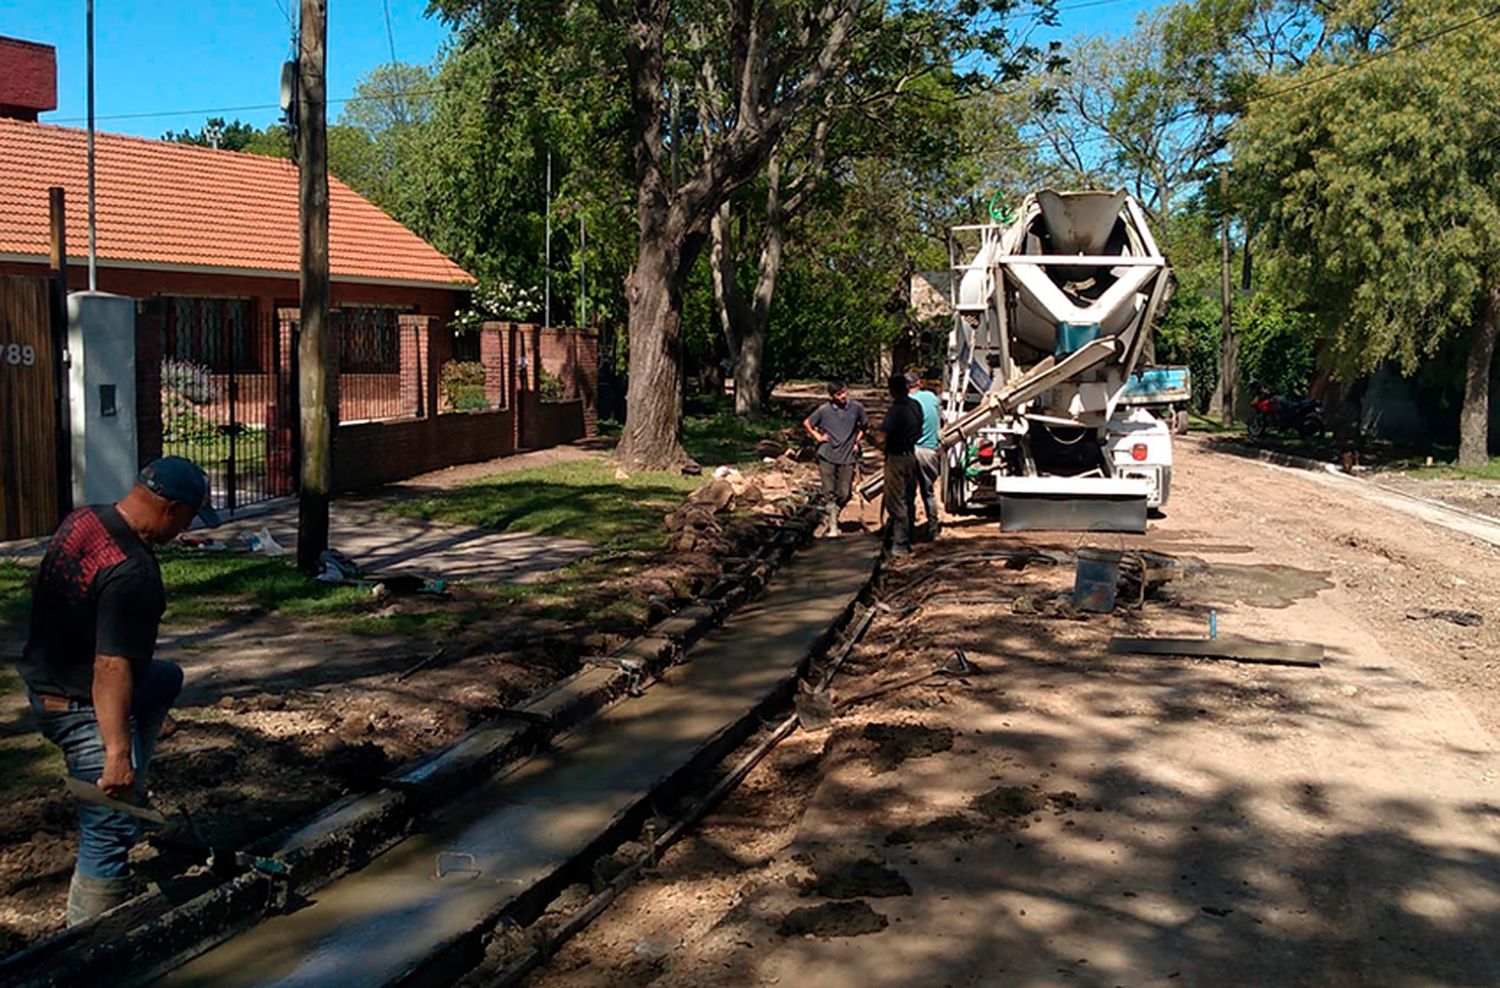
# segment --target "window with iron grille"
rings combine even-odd
[[[342,373],[399,374],[399,310],[394,308],[374,307],[345,307],[335,311],[333,321],[338,341],[338,366]]]
[[[261,355],[264,348],[256,345],[253,300],[240,298],[209,298],[176,296],[164,298],[165,308],[162,347],[163,356],[206,366],[214,373],[262,371]]]

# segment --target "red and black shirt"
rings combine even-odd
[[[29,635],[22,657],[17,662],[19,673],[33,692],[58,695],[91,703],[94,659],[99,653],[128,659],[137,680],[143,675],[153,655],[159,622],[166,604],[159,566],[152,550],[111,505],[82,507],[69,515],[54,533],[35,580]]]

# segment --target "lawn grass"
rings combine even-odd
[[[268,558],[260,555],[234,554],[212,554],[196,549],[165,547],[158,551],[168,604],[164,622],[170,623],[218,619],[231,612],[251,609],[297,616],[336,615],[364,609],[369,594],[354,587],[334,585],[312,580],[297,570],[291,557]]]
[[[210,554],[194,549],[165,547],[158,550],[168,607],[163,619],[164,626],[219,619],[229,614],[250,611],[277,612],[289,615],[344,615],[368,609],[369,594],[356,588],[332,585],[309,579],[296,570],[293,559],[237,554]],[[18,626],[29,616],[31,567],[5,561],[0,564],[0,618],[8,625]]]
[[[36,733],[29,730],[15,736],[0,738],[0,792],[13,793],[36,786],[54,784],[64,772],[65,767],[60,751]],[[7,661],[0,663],[0,696],[24,698],[24,685],[14,667]]]
[[[797,428],[798,420],[769,411],[759,419],[747,420],[734,414],[732,398],[726,396],[700,397],[691,400],[685,410],[682,428],[682,442],[687,454],[705,466],[757,462],[763,457],[757,447],[761,441]]]
[[[569,461],[494,475],[450,490],[393,504],[388,510],[399,515],[423,520],[571,538],[603,546],[640,545],[643,536],[660,544],[662,515],[677,505],[685,494],[702,483],[702,478],[662,472],[639,472],[617,479],[615,465],[605,459]]]
[[[1391,466],[1414,478],[1422,480],[1473,480],[1500,481],[1500,457],[1491,457],[1486,464],[1476,467],[1462,467],[1453,462],[1435,462],[1428,467],[1423,459],[1420,463],[1415,457]]]
[[[31,567],[10,561],[0,561],[0,623],[8,626],[17,625],[28,617],[30,603],[30,582],[33,571]]]
[[[1236,423],[1230,426],[1225,426],[1219,418],[1211,418],[1205,414],[1189,412],[1190,431],[1212,435],[1233,436],[1244,434],[1245,428],[1243,423]]]

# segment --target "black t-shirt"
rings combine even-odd
[[[911,454],[921,436],[923,427],[923,413],[920,405],[909,397],[894,398],[891,406],[880,427],[886,437],[885,450],[888,455]]]
[[[137,679],[144,674],[153,655],[159,622],[166,604],[158,563],[153,552],[111,505],[82,507],[69,515],[54,534],[35,580],[29,635],[22,657],[17,661],[19,673],[34,692],[60,695],[91,703],[93,668],[96,653],[127,658]]]

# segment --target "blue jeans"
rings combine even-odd
[[[183,683],[182,668],[168,661],[153,660],[144,676],[138,677],[133,687],[131,705],[132,760],[136,797],[144,796],[147,771],[159,729]],[[113,878],[129,875],[128,855],[137,838],[140,826],[135,818],[98,805],[79,801],[77,805],[80,833],[77,873],[90,878]],[[93,706],[73,701],[67,711],[48,711],[34,694],[29,700],[44,737],[61,749],[70,775],[94,785],[104,772],[105,750]]]

